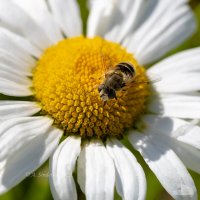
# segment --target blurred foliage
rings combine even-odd
[[[52,198],[49,186],[48,179],[47,174],[48,176],[48,163],[46,163],[31,176],[25,179],[25,180],[10,191],[0,197],[0,200],[52,200]],[[155,176],[150,170],[138,152],[133,149],[127,141],[123,141],[129,148],[134,154],[143,167],[146,174],[147,180],[147,200],[170,200],[172,199],[163,188]],[[180,46],[174,50],[170,52],[167,56],[176,53],[180,51],[198,46],[200,46],[200,0],[190,0],[190,4],[195,13],[198,25],[198,30],[193,36]],[[81,15],[84,21],[83,25],[84,29],[84,34],[86,31],[86,22],[88,15],[87,4],[86,0],[78,0],[81,8]],[[200,199],[200,175],[193,172],[190,172],[195,182],[198,192]],[[85,199],[84,196],[78,187],[79,200]],[[3,99],[8,99],[8,97],[2,95],[0,98]],[[120,198],[116,193],[115,200],[119,200]],[[14,98],[9,98],[12,99]]]

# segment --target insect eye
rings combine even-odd
[[[110,99],[111,98],[112,99],[116,97],[116,92],[112,89],[110,89],[108,93]]]
[[[104,87],[104,85],[102,83],[100,86],[99,84],[98,91],[100,92]]]

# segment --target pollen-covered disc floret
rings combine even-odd
[[[132,54],[127,53],[125,49],[118,44],[104,40],[100,37],[96,37],[92,39],[81,37],[66,39],[53,46],[49,47],[44,53],[38,62],[33,73],[33,82],[36,99],[41,102],[43,110],[55,120],[55,123],[61,127],[69,134],[73,133],[85,137],[93,137],[103,138],[109,136],[121,136],[125,128],[128,128],[134,125],[134,122],[144,110],[147,97],[149,92],[149,88],[145,74],[144,68],[138,65]],[[132,64],[136,71],[136,77],[134,83],[125,87],[125,91],[121,91],[117,92],[117,99],[112,99],[105,102],[101,99],[98,90],[98,85],[102,83],[108,70],[113,69],[119,62],[128,62]]]

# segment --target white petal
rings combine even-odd
[[[127,46],[129,51],[133,52],[135,56],[138,60],[140,64],[144,65],[152,62],[158,59],[170,50],[174,48],[181,43],[193,33],[196,27],[194,17],[190,9],[185,0],[179,0],[175,2],[172,0],[166,1],[162,1],[158,0],[153,2],[148,8],[150,9],[145,11],[148,16],[138,29],[138,30],[125,39],[124,45]]]
[[[199,93],[196,93],[195,95],[195,93],[191,95],[191,93],[175,94],[171,93],[173,94],[163,93],[165,94],[159,94],[159,96],[163,101],[168,102],[177,102],[175,101],[184,102],[189,102],[193,103],[199,101]]]
[[[113,159],[115,164],[116,170],[116,184],[117,190],[121,197],[125,200],[141,200],[145,199],[146,191],[146,182],[145,175],[141,167],[131,152],[118,141],[114,139],[108,142],[107,143],[107,149],[110,155]]]
[[[199,80],[200,72],[189,72],[187,73],[181,73],[179,74],[175,73],[175,74],[171,76],[159,75],[161,77],[161,81],[157,82],[154,86],[156,90],[160,93],[181,93],[198,91],[200,87],[200,82]]]
[[[191,177],[184,166],[175,153],[164,144],[160,140],[155,137],[150,137],[137,132],[133,132],[129,135],[129,139],[133,146],[140,152],[151,169],[156,175],[159,180],[164,187],[174,199],[181,200],[185,199],[187,200],[191,199],[192,200],[197,199],[196,189],[193,181]]]
[[[197,172],[198,173],[200,173],[200,149],[199,151],[200,138],[199,136],[200,128],[186,121],[174,118],[163,117],[159,116],[147,115],[143,118],[143,123],[144,121],[146,127],[148,127],[148,132],[151,132],[152,134],[156,134],[156,137],[158,137],[168,146],[175,151],[178,156],[183,162],[187,167]]]
[[[1,166],[0,173],[0,193],[4,193],[13,187],[29,175],[45,162],[57,146],[61,137],[61,132],[59,129],[51,127],[50,123],[47,126],[48,121],[40,117],[35,118],[32,117],[28,118],[24,118],[24,124],[22,124],[23,118],[18,119],[19,125],[14,125],[13,120],[9,120],[10,124],[9,131],[7,131],[5,136],[3,137],[7,137],[7,141],[10,141],[4,146],[8,150],[6,155],[5,160],[2,161],[3,165]],[[4,143],[5,139],[0,142]],[[15,126],[11,128],[12,124]],[[4,123],[4,128],[6,127]],[[21,123],[19,122],[21,119]],[[14,133],[18,132],[18,134]]]
[[[32,95],[33,92],[31,90],[32,82],[24,73],[20,74],[19,71],[15,71],[11,72],[11,69],[7,68],[5,65],[1,65],[3,66],[0,66],[0,93],[11,96],[28,96]]]
[[[0,69],[0,78],[10,81],[12,81],[22,85],[27,86],[27,85],[30,86],[32,84],[30,79],[23,75],[19,75],[14,73],[10,73]]]
[[[53,122],[54,121],[49,118],[45,117],[19,117],[21,118],[16,118],[10,119],[5,121],[0,124],[0,153],[0,160],[6,159],[6,155],[7,156],[13,153],[22,147],[23,147],[23,145],[42,134],[45,134],[51,126]]]
[[[25,61],[17,57],[9,52],[6,51],[2,49],[0,49],[0,70],[4,70],[5,72],[14,73],[20,75],[24,75],[31,76],[32,74],[32,69],[34,66],[35,65],[31,65]]]
[[[30,55],[33,55],[37,57],[41,54],[41,52],[34,48],[27,40],[22,37],[7,30],[1,27],[0,28],[0,49],[9,53],[17,57],[25,62],[30,65],[30,66],[35,65],[35,59]]]
[[[0,80],[1,84],[0,88],[0,92],[7,95],[22,96],[27,96],[31,94],[31,92],[29,88],[31,85],[31,81],[24,75],[29,75],[31,74],[31,70],[35,64],[35,59],[33,59],[31,55],[31,50],[33,50],[33,54],[32,55],[37,54],[39,52],[35,52],[31,45],[28,41],[17,35],[3,28],[0,28],[0,59],[1,57],[0,64]]]
[[[193,119],[199,119],[200,117],[200,98],[199,96],[181,95],[173,95],[167,94],[165,95],[161,95],[160,98],[154,98],[148,106],[148,110],[151,112],[159,114],[165,116],[175,117]]]
[[[77,158],[81,150],[81,138],[79,137],[74,137],[70,136],[61,143],[51,158],[50,163],[50,184],[52,193],[54,197],[54,199],[59,200],[76,200],[77,198],[76,186],[72,175],[74,170]]]
[[[196,148],[186,144],[180,142],[175,140],[171,141],[170,142],[170,143],[173,149],[186,166],[188,168],[198,173],[200,173],[200,164],[199,166],[200,160],[200,150]]]
[[[26,85],[17,83],[17,82],[9,80],[4,78],[0,78],[0,93],[11,96],[18,96],[16,97],[25,96],[29,96],[33,94],[33,93],[30,88],[30,85]]]
[[[151,10],[152,5],[152,1],[140,0],[141,1],[133,0],[125,0],[127,1],[119,0],[90,0],[90,13],[88,19],[88,36],[91,37],[98,35],[104,36],[108,40],[110,40],[121,43],[121,42],[128,34],[136,31],[137,29],[145,20],[148,17],[149,9]]]
[[[46,35],[48,35],[48,36],[52,42],[53,43],[55,43],[62,39],[63,39],[63,37],[60,30],[58,25],[53,17],[50,13],[49,11],[45,0],[12,0],[18,5],[35,20],[43,29]]]
[[[181,135],[180,132],[178,134],[177,130],[181,127],[186,125],[190,123],[176,118],[164,117],[166,116],[152,115],[146,115],[142,118],[142,122],[145,124],[143,125],[147,127],[155,130],[151,132],[159,132],[159,133],[167,135],[167,136],[176,138]]]
[[[107,34],[106,33],[106,37],[112,36],[114,38],[116,42],[121,42],[127,35],[129,33],[136,30],[139,24],[141,19],[144,17],[145,13],[144,11],[148,3],[150,3],[145,0],[139,0],[141,1],[133,0],[125,0],[127,1],[120,0],[118,6],[121,12],[120,14],[123,16],[118,15],[120,16],[117,17],[123,17],[123,19],[121,19],[121,25],[114,29],[113,30],[113,31]],[[116,19],[114,20],[118,23],[119,23]]]
[[[199,166],[200,160],[200,150],[196,148],[195,147],[182,142],[176,139],[177,138],[168,137],[167,134],[157,134],[156,137],[159,137],[160,140],[168,146],[175,151],[178,156],[182,161],[185,165],[186,167],[192,170],[198,172],[196,173],[200,173],[200,164]]]
[[[47,47],[52,43],[48,37],[45,33],[43,29],[21,8],[14,3],[10,0],[8,1],[1,1],[0,8],[0,20],[2,25],[12,30],[17,33],[21,34],[27,38],[38,47],[42,49],[43,49]]]
[[[91,142],[87,144],[84,146],[78,159],[78,182],[80,186],[82,191],[85,193],[86,197],[87,200],[103,200],[101,199],[108,200],[113,200],[114,191],[115,171],[114,165],[111,158],[109,156],[102,142],[98,141],[91,141]]]
[[[157,133],[162,135],[163,134],[170,137],[175,138],[179,141],[193,146],[196,148],[200,149],[200,127],[181,119],[165,117],[160,116],[146,115],[147,116],[143,117],[143,123],[144,121],[146,127],[149,127],[150,131],[148,132],[152,132]]]
[[[19,117],[23,117],[30,116],[40,111],[41,109],[41,108],[38,104],[34,102],[22,101],[0,101],[0,121],[14,118]]]
[[[200,71],[200,48],[195,48],[193,49],[187,50],[176,54],[165,59],[154,65],[150,68],[148,69],[148,73],[153,74],[155,73],[160,75],[161,73],[164,77],[166,76],[170,76],[177,75],[177,73],[182,73],[195,72]]]
[[[87,28],[87,36],[89,37],[93,37],[96,35],[104,36],[108,31],[109,28],[110,30],[113,26],[114,17],[111,15],[116,12],[117,8],[117,4],[114,1],[110,0],[91,0],[89,1],[90,5],[90,13],[88,17]]]
[[[200,127],[192,125],[193,124],[187,124],[184,126],[179,128],[181,129],[177,130],[178,134],[180,134],[179,138],[178,136],[177,139],[177,140],[187,144],[189,144],[194,147],[200,150]]]
[[[199,148],[200,140],[199,134],[200,130],[200,127],[196,126],[193,124],[186,121],[174,118],[150,115],[147,115],[143,117],[143,122],[145,127],[149,127],[147,132],[151,132],[152,134],[156,134],[156,137],[160,137],[160,139],[176,152],[176,153],[184,163],[187,167],[199,173],[200,173],[200,152]]]
[[[60,26],[66,35],[69,37],[77,36],[82,34],[82,22],[81,20],[79,8],[77,2],[74,0],[49,0],[49,3],[52,10],[54,16]]]

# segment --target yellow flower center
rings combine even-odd
[[[96,37],[92,39],[84,38],[82,36],[64,40],[55,45],[48,48],[44,53],[38,62],[33,73],[33,82],[36,99],[41,102],[43,111],[54,119],[55,123],[64,129],[67,134],[77,134],[84,138],[91,137],[104,138],[108,136],[122,136],[125,129],[133,126],[135,121],[144,110],[147,97],[149,93],[149,87],[147,83],[147,79],[144,68],[139,66],[133,55],[129,53],[122,47],[118,44]],[[111,70],[115,70],[116,66],[121,62],[131,63],[134,67],[136,74],[134,77],[134,81],[130,82],[124,87],[118,91],[116,91],[117,99],[111,99],[103,101],[98,90],[98,86],[104,82],[106,78],[105,76]]]

